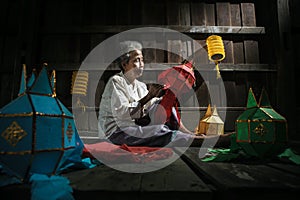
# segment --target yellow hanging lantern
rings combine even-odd
[[[225,58],[225,54],[224,45],[221,37],[217,35],[210,35],[206,40],[207,47],[208,51],[208,54],[209,60],[213,61],[216,65],[217,74],[217,78],[219,78],[221,77],[218,64],[219,64],[220,60],[221,61]]]
[[[89,76],[88,72],[84,71],[73,71],[72,78],[71,94],[79,95],[83,95],[86,96],[87,92],[88,80]],[[86,107],[82,101],[81,101],[79,96],[78,95],[76,106],[82,108],[83,111],[85,111],[85,107]]]

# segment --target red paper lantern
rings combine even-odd
[[[190,91],[192,88],[195,82],[195,77],[192,64],[191,62],[185,61],[183,64],[170,68],[160,73],[158,77],[158,82],[161,84],[165,85],[165,89],[171,89],[176,95],[176,96],[184,94]]]
[[[163,85],[165,85],[166,92],[161,101],[159,109],[156,111],[154,119],[156,123],[167,123],[170,119],[172,111],[172,107],[175,107],[178,122],[180,122],[180,115],[178,111],[178,102],[176,98],[183,95],[191,90],[195,82],[195,77],[193,69],[192,62],[184,61],[181,65],[170,68],[160,73],[158,77],[158,82]]]

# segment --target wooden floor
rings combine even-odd
[[[182,158],[198,176],[201,179],[208,185],[212,186],[213,199],[223,199],[221,200],[230,199],[256,199],[254,200],[263,199],[296,199],[300,192],[300,166],[293,164],[284,163],[260,162],[262,161],[245,163],[222,162],[204,162],[200,160],[198,155],[199,149],[197,148],[191,148],[185,152]]]
[[[111,200],[116,199],[128,199],[133,200],[138,199],[148,200],[162,199],[183,200],[200,199],[220,199],[224,200],[228,199],[255,200],[279,199],[283,200],[290,199],[298,199],[300,192],[300,166],[286,162],[252,162],[245,163],[223,162],[204,162],[199,159],[199,148],[195,147],[190,147],[181,157],[171,164],[159,170],[145,173],[129,173],[120,171],[104,165],[100,165],[90,169],[76,170],[62,175],[68,178],[73,189],[73,195],[75,199],[101,199],[106,198]],[[2,197],[9,197],[9,199],[30,199],[30,187],[17,185],[1,188],[0,193]],[[176,148],[175,152],[181,152],[180,148]]]

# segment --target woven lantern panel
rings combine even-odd
[[[200,120],[198,125],[196,128],[196,134],[215,135],[220,135],[224,134],[224,124],[223,120],[219,117],[216,106],[215,105],[212,112],[211,107],[209,103],[207,110],[205,114]]]
[[[182,95],[190,91],[192,88],[195,82],[195,77],[193,69],[192,63],[191,63],[187,61],[185,63],[168,69],[160,73],[158,77],[158,82],[166,86],[166,88],[176,89],[179,93],[175,95]]]

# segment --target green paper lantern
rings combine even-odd
[[[274,110],[271,106],[265,89],[263,89],[260,98],[259,105],[257,102],[253,93],[252,88],[249,89],[247,107],[245,111],[237,118],[236,123],[236,141],[242,148],[247,154],[257,157],[264,158],[269,157],[280,154],[285,148],[288,139],[287,134],[287,123],[286,119]]]

